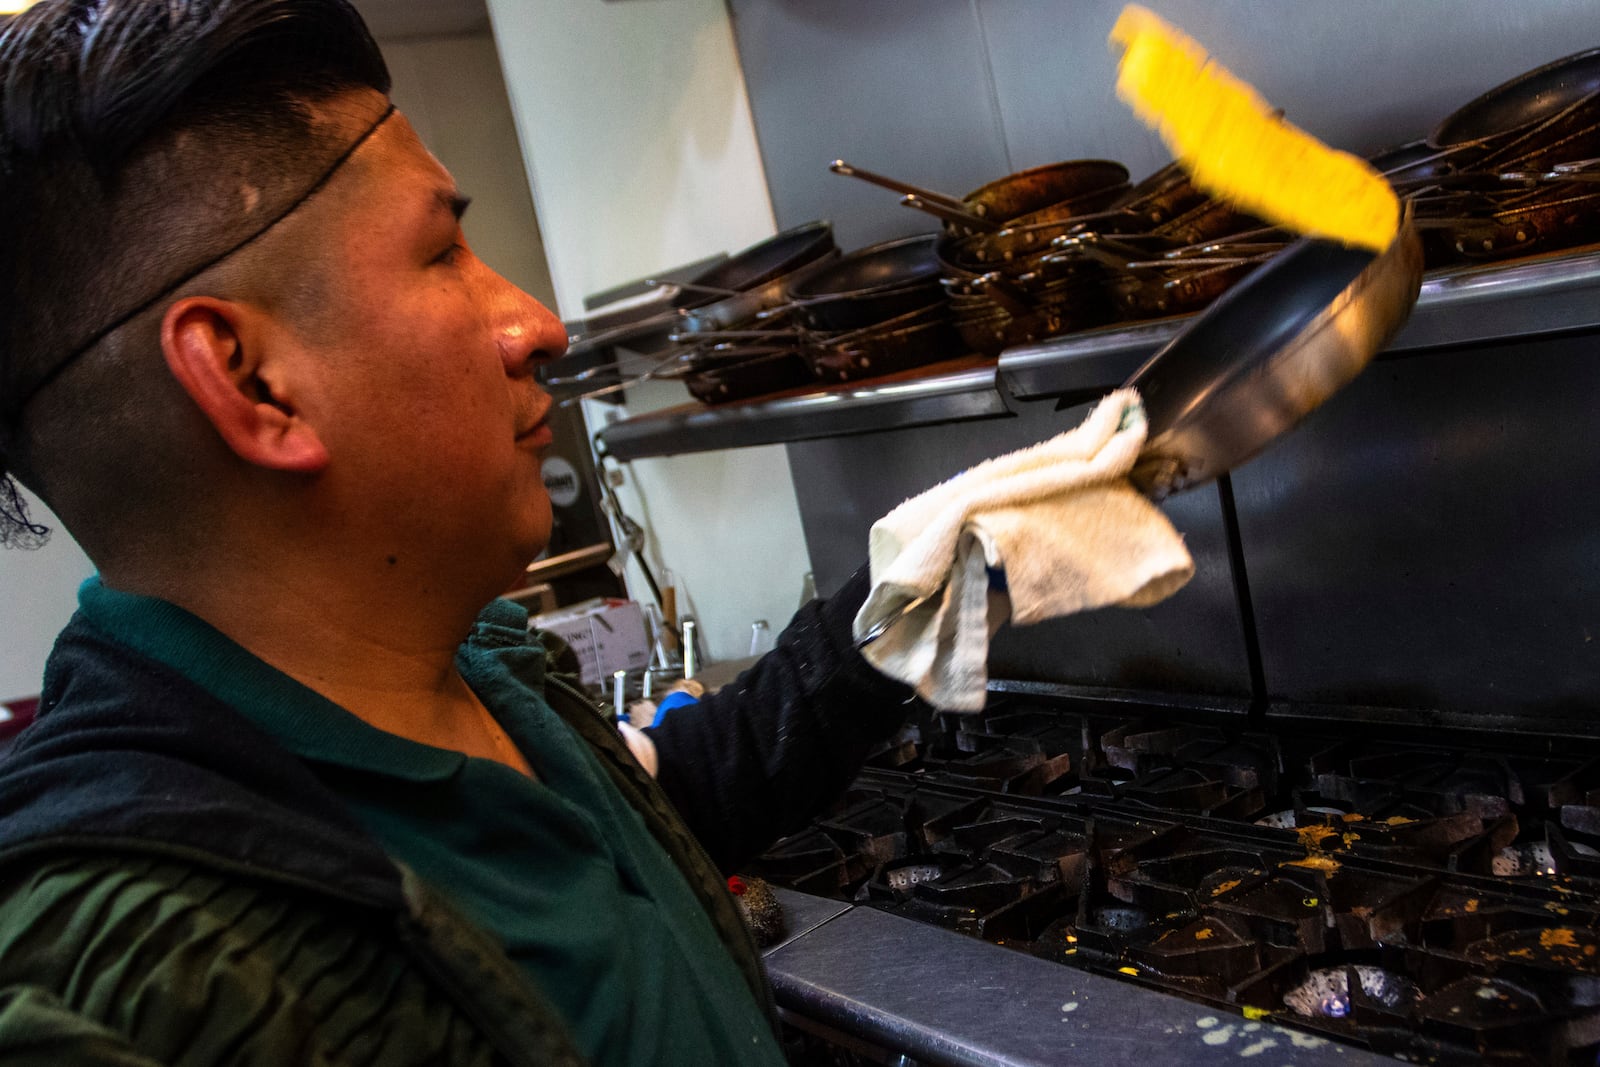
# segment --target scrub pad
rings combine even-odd
[[[1111,41],[1123,48],[1116,89],[1143,122],[1156,129],[1198,186],[1252,214],[1294,232],[1381,252],[1391,244],[1399,230],[1400,204],[1391,186],[1364,160],[1333,149],[1279,117],[1253,89],[1210,58],[1199,44],[1141,6],[1127,5],[1111,32]]]

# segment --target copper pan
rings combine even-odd
[[[1461,199],[1454,215],[1438,210],[1438,202],[1417,204],[1429,212],[1417,218],[1417,228],[1449,250],[1471,259],[1486,260],[1555,250],[1600,238],[1600,187],[1587,183],[1571,182],[1550,186],[1535,197],[1526,197],[1498,205],[1485,201],[1482,211],[1471,210],[1471,201]]]
[[[1173,160],[1133,186],[1123,200],[1113,207],[1139,219],[1141,230],[1156,226],[1180,215],[1209,199],[1209,195],[1194,186],[1188,172],[1177,162]]]
[[[1122,320],[1141,320],[1193,313],[1207,307],[1235,284],[1268,260],[1270,255],[1218,263],[1170,267],[1163,270],[1131,270],[1115,275],[1109,285],[1122,311]]]
[[[1010,347],[1032,343],[1062,334],[1102,325],[1114,318],[1115,304],[1111,294],[1100,284],[1084,284],[1055,289],[1015,302],[1004,295],[1011,291],[996,285],[986,290],[993,299],[987,304],[972,302],[952,309],[958,333],[972,350],[992,356]]]
[[[816,379],[809,364],[795,348],[755,355],[735,362],[706,368],[685,376],[685,384],[692,396],[705,403],[711,404],[753,398],[813,383]]]
[[[968,350],[955,328],[948,308],[941,307],[933,313],[915,312],[881,324],[873,328],[833,337],[816,336],[804,347],[803,353],[818,378],[825,382],[843,382],[873,377],[939,362],[961,355]]]
[[[968,194],[965,200],[976,214],[988,219],[1010,222],[1057,204],[1112,187],[1124,185],[1128,180],[1128,172],[1123,164],[1105,160],[1082,159],[1066,161],[1028,169],[991,182]]]
[[[1330,242],[1301,239],[1230,289],[1125,383],[1141,393],[1150,431],[1131,479],[1154,498],[1205,483],[1243,463],[1300,422],[1359,373],[1402,327],[1418,295],[1423,267],[1420,243],[1408,209],[1395,240],[1380,254],[1345,248]]]
[[[1098,190],[1124,185],[1128,179],[1126,168],[1114,161],[1086,159],[1066,161],[1028,169],[990,182],[958,198],[858,168],[842,160],[835,160],[829,167],[836,173],[857,178],[916,198],[919,204],[936,206],[949,225],[964,232],[988,229],[990,224],[1003,223]],[[959,218],[970,215],[975,224],[965,228]]]
[[[1182,249],[1225,241],[1231,238],[1270,231],[1271,227],[1258,218],[1240,211],[1220,199],[1206,199],[1197,206],[1149,230],[1140,232],[1120,232],[1114,228],[1094,224],[1096,220],[1082,220],[1082,225],[1072,227],[1052,238],[1049,244],[1055,253],[1078,251],[1090,253],[1116,249],[1123,259],[1149,258]]]
[[[1086,226],[1090,217],[1105,220],[1116,214],[1125,228],[1135,225],[1136,216],[1115,212],[1112,207],[1125,196],[1128,186],[1122,183],[1097,189],[1011,220],[995,232],[961,236],[961,257],[987,263],[1004,263],[1029,256],[1046,248],[1055,236]]]

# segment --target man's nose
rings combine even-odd
[[[539,365],[560,357],[566,350],[568,338],[565,326],[557,316],[536,299],[497,274],[485,268],[492,277],[496,341],[507,375],[529,374]]]

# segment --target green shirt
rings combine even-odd
[[[369,725],[268,665],[198,618],[164,601],[117,592],[92,578],[80,589],[80,606],[88,623],[110,638],[171,667],[233,707],[310,765],[392,856],[409,866],[503,943],[509,955],[564,1014],[582,1050],[597,1064],[784,1063],[765,1016],[681,875],[587,749],[542,698],[544,655],[526,632],[526,612],[503,600],[488,607],[457,655],[457,669],[523,753],[539,782],[497,763],[410,741]]]

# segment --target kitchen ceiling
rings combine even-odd
[[[434,36],[478,32],[488,29],[489,21],[485,0],[352,0],[365,19],[376,38],[383,39],[422,36]]]

